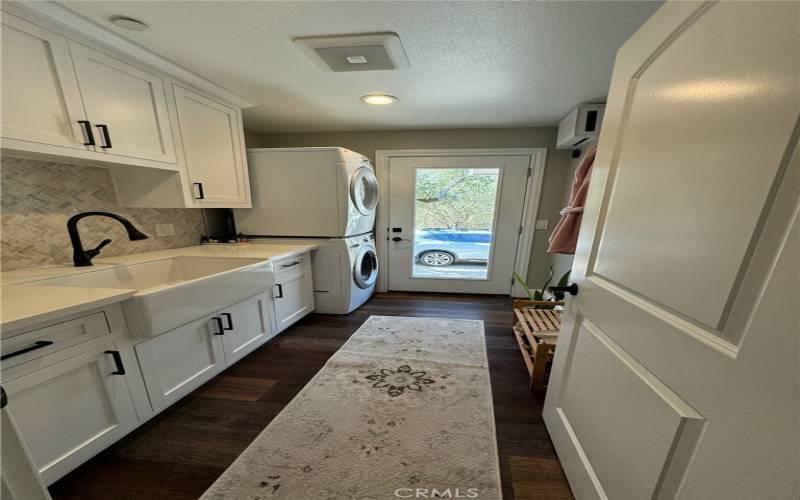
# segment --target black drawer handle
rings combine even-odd
[[[213,317],[212,320],[214,320],[217,324],[217,328],[218,328],[217,332],[214,333],[214,335],[224,335],[224,331],[226,330],[224,327],[223,323],[222,318],[218,317]]]
[[[119,351],[115,350],[108,350],[104,353],[112,355],[112,357],[116,366],[116,371],[111,372],[112,375],[125,375],[126,373],[122,359]]]
[[[88,146],[92,146],[96,145],[94,136],[92,131],[91,124],[88,120],[78,120],[78,123],[82,125],[86,138],[83,145]]]
[[[112,145],[108,128],[108,126],[103,124],[97,124],[96,126],[100,131],[103,137],[104,143],[103,145],[99,146],[104,149],[108,149],[112,148]]]
[[[224,327],[223,330],[233,330],[232,315],[229,313],[222,313],[222,317],[223,315],[227,321],[228,325],[225,329]]]
[[[197,195],[195,199],[201,200],[205,199],[204,194],[203,186],[201,182],[195,182],[194,181],[193,186],[197,186]]]
[[[295,261],[288,264],[282,264],[281,267],[284,268],[289,268],[300,264],[302,262],[296,261]]]
[[[33,345],[23,349],[16,351],[0,356],[0,361],[8,359],[17,356],[39,349],[53,344],[53,341],[36,341]]]
[[[279,299],[277,298],[282,298],[284,297],[283,293],[283,289],[281,284],[274,285],[278,287],[278,296],[277,294],[274,298]]]

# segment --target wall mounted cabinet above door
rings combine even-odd
[[[188,176],[192,185],[193,197],[199,206],[236,207],[250,207],[249,179],[245,157],[243,134],[240,114],[238,110],[178,85],[173,85],[179,128]]]
[[[158,76],[79,44],[69,41],[70,48],[86,113],[94,128],[98,151],[112,155],[175,163],[175,149],[170,128],[163,80]]]
[[[77,79],[74,72],[67,39],[14,16],[4,13],[2,23],[2,65],[4,76],[2,90],[2,137],[40,144],[45,144],[94,152],[94,147],[85,145],[85,130],[79,122],[86,119]]]

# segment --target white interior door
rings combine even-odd
[[[798,191],[800,187],[798,148],[800,101],[800,4],[796,2],[666,3],[618,52],[573,271],[580,293],[568,300],[544,411],[545,421],[577,499],[797,499],[800,495],[799,307]]]
[[[501,294],[507,294],[511,291],[516,254],[521,228],[527,181],[531,157],[527,155],[511,156],[442,156],[392,157],[389,162],[389,290]]]

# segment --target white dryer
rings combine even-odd
[[[238,231],[248,236],[319,237],[339,238],[368,233],[374,229],[376,207],[378,202],[378,185],[372,164],[368,158],[355,152],[340,147],[318,147],[314,148],[247,149],[253,208],[234,210]]]
[[[309,238],[262,238],[252,239],[251,243],[311,243],[319,245],[319,249],[312,252],[312,269],[314,293],[315,312],[329,314],[347,314],[362,305],[374,292],[379,272],[374,235],[369,234],[346,238],[317,239]]]

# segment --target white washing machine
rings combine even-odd
[[[378,186],[373,166],[368,158],[358,153],[340,147],[320,147],[316,148],[247,149],[253,208],[234,210],[238,231],[248,236],[317,237],[340,238],[373,232],[378,199]]]
[[[251,239],[251,243],[313,243],[319,245],[319,249],[312,252],[312,269],[314,290],[315,312],[329,314],[347,314],[362,305],[373,293],[376,285],[379,269],[373,233],[353,237],[324,239],[320,238],[261,238]]]

